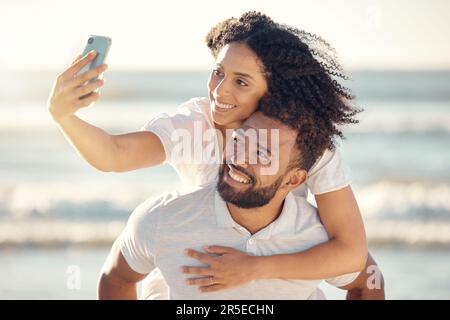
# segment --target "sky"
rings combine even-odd
[[[418,0],[414,1],[400,0],[350,0],[340,1],[324,0],[306,1],[278,0],[274,1],[254,0],[220,1],[202,0],[180,1],[169,0],[161,1],[145,1],[129,0],[125,2],[98,0],[93,1],[39,0],[0,0],[0,39],[4,42],[0,51],[0,70],[62,70],[82,51],[89,34],[107,35],[112,38],[112,45],[107,62],[111,70],[152,70],[156,69],[191,70],[208,70],[214,61],[203,41],[210,28],[222,20],[233,16],[237,17],[247,10],[254,10],[264,12],[276,21],[288,24],[320,35],[336,48],[341,62],[346,69],[399,69],[450,69],[450,0]]]

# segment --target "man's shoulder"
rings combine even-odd
[[[326,241],[328,238],[324,227],[321,221],[317,208],[309,202],[308,202],[306,198],[302,196],[297,196],[291,193],[292,199],[295,201],[297,210],[296,215],[296,229],[296,233],[299,234],[305,235],[309,238],[311,236],[310,231],[317,237]]]
[[[201,205],[205,203],[212,203],[213,199],[214,199],[215,185],[214,183],[210,183],[202,187],[197,187],[182,191],[177,190],[173,192],[167,193],[162,196],[162,200],[159,206],[160,208],[171,209],[178,207],[182,208]]]
[[[297,212],[298,214],[305,213],[305,212],[310,215],[314,215],[317,214],[317,208],[309,202],[307,201],[306,197],[299,195],[297,195],[292,192],[291,191],[290,195],[295,202],[297,206]]]
[[[201,188],[197,188],[186,191],[175,190],[175,191],[168,192],[158,196],[149,198],[136,208],[135,212],[142,216],[152,216],[152,219],[156,219],[158,214],[168,218],[181,213],[191,211],[206,205],[213,203],[215,189],[215,185],[211,183]]]

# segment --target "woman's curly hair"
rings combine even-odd
[[[302,154],[299,165],[308,170],[327,148],[331,150],[335,147],[335,137],[345,138],[342,132],[338,129],[338,125],[358,123],[354,116],[362,110],[352,106],[351,102],[354,98],[350,90],[339,83],[336,78],[348,80],[337,60],[336,51],[324,40],[318,36],[310,33],[287,25],[274,22],[270,17],[258,12],[251,11],[245,13],[238,19],[232,17],[221,22],[210,30],[206,38],[206,43],[215,59],[223,47],[231,42],[245,43],[258,57],[262,64],[261,68],[268,85],[268,91],[260,100],[257,110],[272,118],[279,120],[294,129],[298,130],[297,145]]]

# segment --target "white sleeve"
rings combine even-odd
[[[174,114],[162,113],[153,118],[140,128],[140,131],[148,131],[154,133],[160,140],[164,148],[166,157],[165,163],[173,164],[172,153],[175,146],[179,143],[178,139],[172,139],[173,132],[177,132],[193,135],[196,120],[200,121],[204,118],[197,104],[200,98],[193,98],[179,106]]]
[[[130,267],[135,271],[142,274],[148,274],[155,268],[154,249],[154,240],[156,236],[157,226],[157,214],[151,211],[155,204],[155,199],[149,199],[140,205],[134,210],[129,219],[125,228],[117,240],[120,249],[123,256]]]
[[[336,287],[340,287],[345,286],[351,283],[359,276],[360,272],[356,272],[352,273],[346,274],[343,275],[327,279],[326,278],[326,282]]]
[[[140,131],[147,131],[151,132],[157,136],[160,140],[163,146],[165,153],[165,159],[164,163],[170,162],[170,156],[172,148],[173,148],[171,140],[171,133],[173,129],[171,122],[171,117],[166,113],[161,113],[154,118],[149,121],[142,127],[141,127]]]
[[[343,162],[339,151],[336,147],[332,152],[328,148],[321,157],[308,172],[308,177],[306,184],[311,192],[315,195],[321,194],[338,190],[350,185],[350,180],[348,174],[348,169]]]

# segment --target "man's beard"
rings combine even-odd
[[[281,185],[284,175],[280,176],[276,181],[267,187],[259,188],[255,188],[256,179],[247,172],[239,168],[239,170],[243,172],[251,178],[251,181],[248,189],[241,191],[237,191],[231,186],[224,181],[225,168],[226,164],[222,164],[219,170],[219,174],[217,186],[217,190],[224,201],[232,204],[240,208],[248,209],[261,207],[269,203],[273,198]]]

